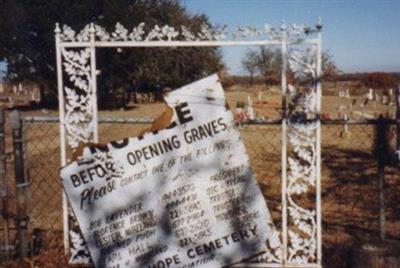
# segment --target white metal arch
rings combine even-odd
[[[321,35],[322,25],[320,19],[314,28],[303,25],[293,25],[289,27],[283,22],[279,30],[267,25],[261,30],[251,27],[239,27],[233,32],[229,32],[226,26],[215,30],[204,24],[200,32],[194,33],[184,26],[179,30],[167,25],[160,27],[156,25],[146,33],[143,22],[129,31],[118,22],[112,34],[96,24],[89,24],[81,31],[77,33],[67,26],[61,27],[56,23],[55,33],[60,126],[61,163],[64,167],[68,163],[67,150],[78,146],[79,142],[98,142],[97,88],[96,79],[96,47],[130,48],[143,47],[211,47],[234,46],[279,46],[282,53],[281,89],[282,101],[281,145],[282,225],[281,235],[282,247],[275,251],[266,253],[254,260],[258,263],[251,266],[268,267],[322,267],[321,210],[321,124],[319,116],[321,108],[321,60],[322,48]],[[64,244],[67,254],[71,255],[70,262],[86,262],[85,257],[79,256],[78,251],[84,248],[80,235],[69,226],[67,201],[64,194],[63,199],[64,231]],[[300,93],[292,85],[288,88],[286,75],[289,67],[297,80],[307,85],[306,93]],[[307,208],[300,202],[311,192],[315,194],[313,209]],[[302,45],[302,49],[294,49],[298,45]],[[68,80],[64,81],[65,76]]]

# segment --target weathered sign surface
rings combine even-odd
[[[166,102],[174,111],[173,122],[168,129],[138,137],[112,142],[100,148],[87,148],[81,158],[61,170],[63,185],[87,243],[95,267],[218,267],[237,262],[266,250],[266,245],[274,247],[279,246],[279,240],[263,197],[249,166],[249,160],[230,111],[226,108],[223,90],[216,74],[171,92],[166,98]]]

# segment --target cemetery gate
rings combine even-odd
[[[289,27],[283,22],[279,29],[267,26],[262,30],[251,27],[239,27],[233,32],[229,32],[226,26],[215,30],[204,24],[199,32],[195,32],[183,25],[179,30],[167,25],[160,27],[156,25],[149,31],[143,22],[130,31],[118,23],[111,34],[100,26],[93,24],[86,25],[83,30],[77,33],[69,27],[56,25],[55,32],[59,105],[61,165],[65,166],[70,160],[71,150],[77,147],[80,143],[95,142],[99,141],[96,72],[96,48],[185,47],[259,46],[274,46],[280,48],[282,57],[281,82],[281,182],[282,221],[280,233],[281,247],[271,248],[264,254],[251,261],[253,266],[266,267],[321,267],[321,123],[319,115],[321,108],[321,36],[322,24],[319,20],[315,28],[304,25],[294,25]],[[85,262],[84,245],[73,241],[82,241],[76,238],[79,234],[72,224],[73,220],[67,204],[65,196],[63,197],[64,246],[71,263]],[[288,86],[287,75],[289,69],[294,75],[296,86]]]

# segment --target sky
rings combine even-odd
[[[289,24],[295,23],[300,24],[315,25],[319,16],[323,20],[323,49],[330,53],[340,70],[344,72],[370,72],[377,71],[400,72],[400,0],[318,0],[210,0],[180,0],[190,13],[194,14],[205,13],[214,25],[228,25],[232,30],[239,26],[253,26],[263,30],[265,23],[279,28],[283,19]],[[235,74],[246,74],[241,65],[241,60],[245,53],[251,47],[230,47],[222,49],[223,58],[230,73]],[[4,67],[4,63],[0,63],[0,72]]]
[[[302,0],[282,0],[278,1],[266,0],[182,0],[183,4],[191,14],[205,13],[214,25],[228,25],[232,30],[239,26],[255,26],[262,30],[265,23],[279,28],[281,21],[285,20],[288,25],[293,23],[315,25],[319,16],[323,19],[323,49],[330,53],[340,70],[344,72],[370,72],[377,71],[400,72],[400,0],[359,0],[355,1],[335,0]],[[222,48],[224,60],[231,73],[240,75],[245,73],[240,63],[243,55],[250,47]]]

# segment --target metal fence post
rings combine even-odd
[[[0,174],[2,185],[0,195],[2,200],[2,204],[1,213],[4,223],[3,227],[4,239],[4,244],[5,260],[9,260],[10,254],[10,247],[9,224],[8,200],[8,185],[6,167],[6,160],[7,158],[5,144],[5,113],[3,108],[0,108]]]
[[[385,227],[386,223],[385,206],[385,195],[384,191],[385,185],[385,165],[387,164],[389,151],[388,146],[388,124],[382,115],[380,115],[376,126],[375,143],[375,147],[374,152],[376,159],[378,167],[378,176],[379,198],[379,231],[380,237],[383,241],[386,236],[386,231]]]
[[[400,85],[398,85],[396,92],[396,142],[397,162],[399,168],[400,166]]]
[[[12,129],[13,145],[14,167],[15,175],[16,189],[17,209],[16,224],[18,235],[18,246],[17,250],[18,254],[21,258],[28,256],[28,238],[27,234],[28,226],[27,207],[26,200],[26,187],[30,185],[28,184],[25,177],[24,160],[23,144],[22,133],[22,123],[20,115],[18,111],[13,111],[11,114],[11,121]]]
[[[286,22],[282,22],[281,29],[281,54],[282,58],[281,81],[281,96],[282,116],[281,139],[282,139],[281,146],[281,184],[282,206],[282,238],[283,242],[282,261],[284,265],[287,263],[288,257],[288,226],[287,203],[287,138],[287,76],[287,36],[287,27],[285,23]]]

